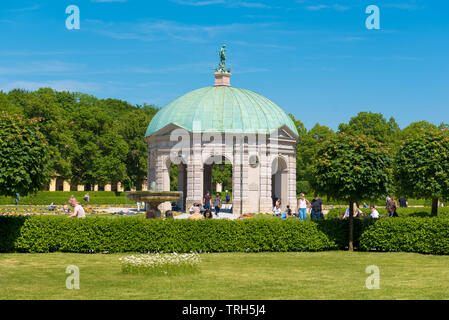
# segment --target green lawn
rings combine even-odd
[[[118,258],[125,254],[77,254],[61,253],[39,254],[0,254],[0,299],[204,299],[208,300],[221,299],[449,299],[449,256],[436,256],[407,253],[373,253],[332,251],[330,252],[298,253],[226,253],[202,254],[201,273],[192,275],[171,277],[150,277],[142,275],[122,274]],[[65,288],[66,267],[73,264],[80,268],[80,290],[69,290]],[[366,279],[369,275],[365,273],[365,268],[370,265],[377,265],[380,270],[380,290],[368,290],[365,286]]]

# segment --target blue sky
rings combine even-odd
[[[151,1],[129,0],[32,0],[1,1],[0,8],[0,90],[8,91],[14,88],[34,89],[51,86],[55,89],[86,92],[101,98],[111,97],[129,101],[134,104],[154,104],[162,106],[188,91],[213,84],[213,71],[218,63],[218,50],[223,42],[227,45],[227,64],[232,70],[231,85],[256,91],[271,99],[310,128],[317,122],[335,129],[360,111],[382,112],[387,119],[393,116],[402,128],[414,121],[425,120],[438,124],[449,120],[449,1],[445,0],[373,0],[369,1],[349,0],[330,1],[326,0],[165,0]],[[380,30],[367,30],[365,8],[372,3],[380,8]],[[80,10],[80,30],[68,30],[65,25],[67,5],[77,5]]]

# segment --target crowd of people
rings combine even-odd
[[[297,203],[298,213],[293,213],[288,204],[283,211],[281,208],[281,202],[278,198],[274,199],[274,206],[272,212],[273,216],[276,216],[282,219],[286,219],[290,217],[295,217],[303,221],[307,220],[307,214],[310,213],[310,217],[312,221],[316,221],[320,219],[324,219],[324,205],[322,200],[317,195],[310,201],[306,199],[304,193],[301,193]],[[392,217],[398,217],[397,208],[400,207],[408,207],[408,200],[402,196],[397,202],[392,195],[392,197],[387,196],[386,200],[385,207],[388,214],[383,216]],[[358,204],[354,202],[353,211],[353,218],[371,218],[375,219],[382,217],[377,210],[375,205],[372,204],[368,206],[365,202],[363,205],[364,208],[370,208],[370,213],[366,214],[360,209]],[[350,210],[348,207],[345,212],[340,217],[341,219],[345,219],[349,218]],[[439,202],[439,206],[443,206],[443,204]]]
[[[211,194],[208,190],[203,198],[203,203],[194,203],[189,209],[190,214],[189,219],[195,220],[204,219],[209,219],[213,218],[212,210],[214,211],[216,217],[218,217],[222,206],[222,201],[221,197],[218,192],[212,200]],[[230,203],[230,197],[228,194],[225,199],[226,203]]]
[[[288,204],[283,212],[281,209],[281,203],[280,199],[274,198],[273,216],[277,216],[282,219],[286,219],[292,217],[305,221],[307,218],[307,214],[309,210],[311,218],[314,222],[320,219],[324,219],[324,205],[322,200],[317,196],[316,196],[310,201],[305,198],[305,194],[301,193],[297,203],[298,212],[294,214]]]
[[[77,200],[73,194],[69,200],[68,200],[67,204],[64,204],[62,209],[65,214],[65,212],[69,213],[71,212],[71,208],[73,208],[73,213],[67,217],[71,218],[75,217],[80,218],[84,218],[86,215],[84,208]],[[85,205],[87,205],[90,199],[89,195],[90,194],[86,193],[83,199],[85,203]],[[48,209],[50,211],[56,211],[56,205],[52,202],[51,202]]]

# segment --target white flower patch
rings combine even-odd
[[[155,254],[151,254],[133,255],[126,257],[119,258],[119,260],[122,264],[122,271],[125,273],[141,273],[157,275],[172,275],[199,272],[199,265],[201,261],[200,255],[196,253],[180,254],[175,253],[169,254],[161,254],[157,253]]]

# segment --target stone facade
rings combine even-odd
[[[146,138],[148,145],[148,189],[154,180],[156,191],[170,191],[170,166],[172,162],[179,166],[178,175],[178,191],[182,191],[186,201],[181,206],[188,209],[193,203],[202,203],[205,192],[210,188],[211,164],[216,163],[225,159],[232,164],[232,203],[233,213],[249,213],[268,212],[272,211],[274,197],[280,198],[283,210],[288,204],[292,210],[296,210],[296,151],[297,135],[285,126],[270,135],[264,134],[232,134],[231,136],[219,133],[195,133],[189,132],[175,125],[171,124]],[[159,210],[166,210],[170,208],[170,203],[160,205]],[[180,138],[187,144],[181,148],[179,144]]]

